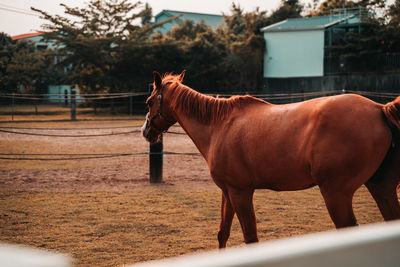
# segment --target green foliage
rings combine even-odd
[[[57,15],[53,16],[44,11],[33,8],[32,9],[42,14],[43,18],[51,23],[43,26],[48,30],[47,38],[57,40],[59,45],[58,52],[62,59],[61,64],[70,70],[63,82],[78,85],[82,92],[111,92],[130,91],[134,88],[141,91],[145,89],[151,76],[151,72],[149,68],[147,76],[143,72],[143,66],[147,65],[148,55],[150,48],[150,38],[155,28],[169,21],[167,20],[158,24],[152,24],[149,19],[152,13],[151,9],[147,4],[143,6],[141,2],[132,3],[128,0],[91,0],[86,8],[72,8],[62,4],[65,14],[74,17],[71,20]],[[157,69],[154,64],[151,69]]]
[[[300,17],[304,7],[300,4],[298,0],[281,0],[281,5],[278,9],[273,12],[269,18],[268,24],[272,24],[284,20],[288,18],[296,18]]]
[[[1,92],[5,92],[9,93],[14,92],[18,92],[21,88],[27,93],[41,93],[46,92],[47,85],[52,82],[55,75],[51,69],[53,58],[53,54],[49,51],[37,51],[32,43],[24,42],[13,42],[10,37],[5,34],[0,34],[0,69],[1,73],[0,78],[0,86]]]
[[[172,56],[174,64],[173,65],[179,69],[170,69],[170,71],[178,72],[185,68],[190,75],[185,76],[185,83],[201,91],[205,92],[240,91],[238,92],[257,91],[260,85],[262,78],[262,62],[265,44],[259,29],[266,24],[267,19],[266,12],[262,12],[257,9],[253,12],[246,13],[238,6],[232,4],[231,15],[224,15],[224,22],[226,23],[215,30],[212,29],[203,22],[197,23],[187,20],[174,26],[168,34],[154,36],[153,41],[172,44],[169,49],[174,49],[177,56]],[[168,50],[164,48],[164,53]]]
[[[349,8],[366,8],[375,11],[379,9],[383,9],[385,5],[385,0],[361,0],[357,1],[347,0],[323,0],[318,6],[318,1],[314,0],[312,5],[313,7],[310,6],[311,10],[307,16],[325,16],[330,14],[332,10],[338,9]]]
[[[221,60],[225,51],[225,47],[214,31],[203,22],[195,23],[189,20],[185,20],[172,28],[170,32],[164,36],[157,37],[165,43],[173,43],[176,50],[180,50],[180,54],[175,52],[178,57],[170,53],[169,60],[165,57],[166,61],[172,61],[174,67],[179,68],[168,70],[178,72],[185,68],[190,74],[185,78],[185,82],[196,89],[206,92],[216,90],[221,90],[220,85],[223,78],[224,71],[221,67]]]
[[[389,7],[387,13],[387,17],[388,21],[387,26],[387,31],[390,32],[391,35],[398,36],[398,30],[400,26],[400,0],[395,0],[395,2],[390,6]],[[399,38],[397,38],[395,39],[399,40]]]
[[[11,37],[4,33],[0,33],[0,86],[0,91],[3,92],[7,92],[10,90],[9,87],[8,77],[7,71],[7,67],[12,58],[13,54],[13,52],[15,49],[15,44],[11,39]]]
[[[232,4],[232,16],[225,16],[226,27],[220,31],[221,39],[224,40],[227,47],[227,54],[224,60],[223,65],[227,72],[228,81],[232,89],[239,91],[256,91],[260,88],[263,77],[263,59],[265,47],[265,42],[262,34],[259,30],[264,26],[270,24],[270,17],[267,16],[265,11],[260,11],[258,8],[252,12],[244,13],[239,7]]]

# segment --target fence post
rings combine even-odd
[[[134,115],[133,114],[133,96],[132,94],[129,98],[130,103],[129,101],[130,109],[130,116]]]
[[[32,94],[33,100],[32,98],[32,102],[35,108],[35,115],[38,115],[38,106],[37,104],[38,100],[36,98],[36,94]]]
[[[64,90],[64,104],[66,108],[68,105],[68,90]]]
[[[150,144],[149,164],[150,170],[150,183],[161,183],[162,181],[163,167],[163,146],[162,135],[160,138],[160,142],[154,144]]]
[[[71,91],[71,120],[76,120],[76,92],[72,90]]]
[[[14,113],[15,99],[15,94],[13,91],[12,96],[12,121],[14,121]]]

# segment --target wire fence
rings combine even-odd
[[[145,105],[144,106],[145,99],[149,94],[149,92],[130,92],[118,93],[96,94],[77,94],[74,90],[69,93],[63,94],[37,94],[15,93],[0,93],[0,103],[1,113],[4,115],[11,115],[13,121],[15,115],[21,115],[29,113],[26,107],[29,106],[34,106],[34,115],[48,115],[66,113],[65,109],[56,110],[47,108],[43,105],[56,105],[63,106],[70,109],[71,116],[71,120],[76,120],[77,109],[81,112],[91,112],[86,108],[92,108],[92,112],[96,115],[100,112],[110,112],[115,115],[118,112],[132,115],[139,112],[143,113]],[[21,106],[27,106],[24,108],[18,108]]]
[[[91,159],[100,159],[118,157],[132,156],[153,155],[173,155],[196,156],[201,156],[201,154],[193,152],[194,153],[180,152],[167,151],[159,152],[150,152],[146,151],[144,152],[120,153],[101,154],[101,153],[94,154],[86,153],[71,153],[67,154],[59,153],[51,153],[47,154],[43,153],[35,153],[31,154],[25,153],[0,153],[0,160],[18,160],[51,161],[74,160]],[[59,156],[59,158],[55,158],[52,156]],[[15,157],[17,156],[25,156],[23,157]],[[31,157],[36,156],[38,157]]]
[[[250,92],[249,94],[255,97],[265,100],[282,99],[303,98],[318,97],[322,96],[339,94],[350,93],[358,94],[366,96],[386,98],[393,98],[399,95],[395,93],[388,93],[368,91],[346,90],[332,90],[330,91],[302,92],[296,93],[254,93]],[[61,94],[33,94],[11,93],[7,93],[5,94],[0,94],[0,98],[13,99],[36,100],[44,101],[49,100],[55,100],[62,101],[66,100],[71,101],[71,96],[66,97]],[[147,96],[150,94],[147,92],[138,92],[136,93],[120,93],[98,94],[82,94],[76,95],[76,101],[85,102],[83,101],[94,100],[120,99],[141,96]],[[207,94],[209,95],[221,97],[230,97],[236,94],[232,93],[223,93],[219,94],[217,93],[215,94]],[[51,97],[58,97],[56,98],[49,98]]]
[[[5,94],[0,94],[0,98],[11,99],[33,100],[44,101],[70,101],[73,95],[68,95],[66,96],[62,94],[34,94],[12,93],[7,93]],[[140,92],[136,93],[120,93],[98,94],[77,94],[76,101],[83,102],[89,100],[98,100],[115,99],[119,99],[140,96],[145,96],[149,94],[148,92]]]
[[[140,131],[138,126],[101,127],[75,127],[67,128],[31,127],[0,126],[0,132],[10,134],[60,138],[82,138],[101,137],[139,133]],[[74,153],[70,154],[60,153],[46,153],[41,154],[23,153],[0,153],[0,160],[26,160],[49,161],[74,160],[95,159],[132,156],[155,155],[173,155],[200,156],[200,153],[190,153],[167,151],[156,152],[142,151],[127,153],[108,153],[104,154],[100,153],[96,154],[90,153]],[[390,98],[395,98],[399,95],[392,93],[371,92],[365,91],[337,90],[335,91],[313,92],[285,94],[251,94],[254,96],[264,100],[278,99],[309,98],[348,93],[352,93],[371,97]],[[102,132],[94,134],[70,134],[42,133],[39,131],[75,131],[77,130],[94,130]],[[1,94],[0,97],[13,97],[23,99],[38,100],[43,98],[33,97],[29,97],[25,94]],[[125,93],[123,94],[109,94],[108,99],[144,95],[144,93]],[[104,95],[96,94],[87,94],[83,97],[93,97],[105,99]],[[186,133],[177,131],[170,131],[166,134],[186,135]],[[221,94],[217,97],[228,97],[233,96],[230,94]],[[49,94],[43,94],[37,96],[49,96]],[[133,129],[128,131],[120,131],[123,129]],[[112,132],[105,132],[103,131],[111,131]]]
[[[77,138],[104,137],[108,136],[128,134],[137,133],[141,132],[138,126],[128,126],[106,127],[73,127],[67,128],[31,127],[20,127],[0,126],[0,132],[11,134],[25,135],[40,136],[44,137]],[[158,152],[138,151],[139,152],[123,153],[0,153],[0,160],[21,160],[51,161],[72,160],[95,159],[99,159],[131,156],[154,155],[175,155],[196,156],[200,156],[200,153],[191,153],[167,151]],[[89,134],[57,134],[37,133],[22,131],[21,130],[53,131],[65,131],[88,130],[113,130],[128,129],[133,128],[135,130],[120,132]],[[187,134],[183,132],[170,131],[166,134],[185,135]]]

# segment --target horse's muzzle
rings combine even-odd
[[[150,127],[149,126],[148,113],[146,116],[146,120],[142,127],[141,128],[141,132],[144,138],[149,142],[153,144],[158,142],[160,138],[160,134],[156,133],[150,129],[152,128]]]

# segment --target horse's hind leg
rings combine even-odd
[[[365,183],[366,186],[376,202],[381,213],[385,220],[391,220],[400,219],[400,207],[396,191],[400,176],[400,150],[397,146],[393,148],[391,148],[379,169],[372,178]]]
[[[376,181],[372,179],[365,184],[371,194],[376,202],[381,213],[385,221],[392,220],[400,219],[400,207],[396,191],[397,184],[391,183],[383,179]]]
[[[233,208],[236,213],[240,223],[244,237],[245,243],[249,243],[258,242],[256,220],[253,203],[253,198],[254,190],[244,190],[229,188],[228,191],[229,197]]]
[[[222,192],[221,213],[221,220],[218,235],[219,248],[225,248],[226,246],[227,241],[230,235],[231,227],[233,218],[235,213],[229,199],[228,200],[224,192]]]
[[[321,192],[325,201],[326,206],[328,210],[330,216],[335,225],[336,228],[342,228],[347,227],[354,226],[358,225],[353,210],[352,205],[352,201],[354,192],[349,192],[347,193],[334,190],[324,191],[321,187]]]

